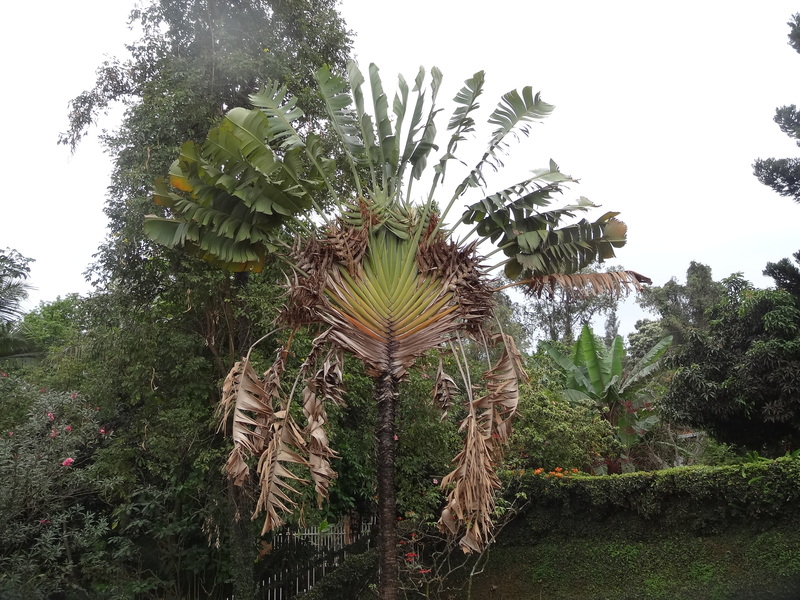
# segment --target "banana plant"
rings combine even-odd
[[[658,341],[640,360],[627,371],[623,369],[624,350],[622,336],[616,336],[609,349],[596,337],[588,325],[584,325],[579,338],[574,345],[572,356],[565,355],[553,343],[547,342],[540,345],[566,375],[565,389],[561,393],[563,398],[574,403],[588,401],[594,406],[595,410],[616,427],[619,439],[628,450],[660,420],[645,393],[636,386],[653,375],[662,367],[661,358],[672,342],[672,336],[667,336]]]
[[[531,126],[554,110],[528,87],[505,94],[489,117],[488,147],[451,189],[446,186],[464,140],[477,133],[476,118],[485,78],[481,71],[468,78],[453,100],[455,106],[440,142],[437,125],[441,72],[420,70],[410,85],[401,75],[390,104],[376,65],[370,65],[366,78],[354,62],[343,75],[321,68],[315,75],[343,163],[327,153],[319,135],[296,125],[302,111],[285,88],[274,82],[250,98],[254,109],[233,108],[202,144],[186,142],[166,178],[156,182],[153,200],[164,212],[147,218],[144,231],[157,242],[182,248],[224,268],[258,272],[267,260],[284,263],[288,290],[277,324],[293,332],[302,326],[316,332],[312,348],[291,385],[283,381],[292,335],[265,374],[257,375],[247,357],[235,365],[225,383],[220,411],[222,423],[232,423],[233,448],[225,469],[236,484],[243,485],[254,467],[262,488],[256,511],[265,513],[264,532],[278,526],[296,506],[297,486],[310,478],[322,502],[335,473],[331,464],[336,455],[325,434],[325,403],[342,398],[343,352],[361,359],[375,382],[381,581],[381,599],[398,598],[398,571],[395,491],[395,422],[400,384],[418,357],[430,352],[451,353],[461,377],[438,373],[433,396],[445,410],[451,401],[463,401],[467,413],[461,425],[465,445],[442,484],[447,497],[440,521],[442,530],[459,536],[464,552],[481,551],[490,540],[494,494],[500,485],[494,467],[508,438],[523,371],[521,358],[510,336],[491,331],[495,287],[492,272],[501,272],[538,295],[561,286],[575,293],[614,292],[638,288],[648,279],[630,270],[586,277],[570,274],[595,261],[610,258],[626,242],[626,226],[610,211],[592,220],[578,217],[596,206],[582,198],[564,206],[553,206],[553,199],[574,182],[553,163],[499,189],[489,189],[486,174],[500,169],[511,139],[529,135]],[[503,346],[500,359],[484,373],[482,387],[471,381],[461,345],[465,339]],[[295,423],[290,404],[301,401],[306,423]],[[456,206],[467,206],[458,217],[449,219]]]

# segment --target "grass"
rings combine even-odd
[[[755,599],[793,600],[800,597],[800,533],[795,526],[758,532],[744,529],[707,537],[661,532],[646,539],[631,540],[621,533],[613,538],[592,536],[590,532],[567,531],[538,540],[526,546],[499,545],[492,549],[486,571],[473,581],[472,600],[496,598],[506,600],[671,600],[738,600]]]

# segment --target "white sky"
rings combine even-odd
[[[386,89],[392,91],[397,72],[412,80],[419,66],[439,66],[446,79],[439,103],[449,117],[452,96],[465,79],[481,68],[488,74],[483,106],[488,112],[502,93],[529,84],[557,108],[553,116],[534,128],[532,139],[512,149],[511,171],[543,167],[552,156],[565,172],[582,180],[564,200],[584,195],[607,210],[616,210],[629,227],[628,243],[614,262],[650,276],[657,285],[676,275],[681,281],[691,259],[711,265],[716,279],[740,270],[759,287],[771,283],[760,275],[767,261],[788,257],[800,248],[800,206],[758,183],[750,168],[755,158],[798,156],[800,150],[771,122],[776,106],[800,102],[800,56],[787,45],[788,19],[800,9],[796,2],[675,1],[671,2],[524,1],[406,0],[394,3],[359,0],[343,0],[342,15],[356,35],[355,53],[364,70],[370,61],[379,64]],[[4,163],[11,166],[0,208],[0,248],[11,247],[34,259],[31,305],[73,292],[89,292],[82,275],[105,234],[104,195],[111,166],[94,139],[87,139],[73,156],[55,141],[67,126],[67,101],[93,85],[95,69],[106,55],[123,54],[123,43],[133,37],[125,25],[132,2],[113,0],[46,1],[37,4],[13,3],[6,9],[7,22],[16,24],[0,40],[0,50],[6,58],[2,114],[6,115]],[[622,331],[630,331],[638,314],[623,312]],[[475,151],[484,150],[485,136],[475,140]],[[113,119],[100,125],[113,128]]]

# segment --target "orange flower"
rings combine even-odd
[[[555,476],[559,478],[563,478],[564,476],[564,474],[560,472],[556,472],[558,473],[555,473]]]
[[[543,468],[537,468],[534,472],[535,475],[541,474],[543,472]]]
[[[556,467],[555,470],[555,472],[562,472],[563,470],[563,468],[561,467]]]

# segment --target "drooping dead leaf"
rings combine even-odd
[[[483,375],[488,393],[477,401],[477,408],[483,410],[482,416],[489,426],[491,442],[498,459],[504,447],[508,442],[511,432],[512,419],[516,412],[519,399],[519,380],[528,380],[524,369],[521,356],[512,337],[501,333],[495,340],[503,343],[503,353],[494,366]]]
[[[330,482],[337,476],[330,464],[330,459],[339,457],[330,447],[328,438],[324,428],[327,421],[327,416],[322,399],[334,397],[341,399],[340,376],[341,372],[340,367],[332,357],[336,357],[338,353],[331,351],[314,377],[309,379],[303,391],[303,408],[307,423],[304,433],[307,441],[308,459],[311,476],[314,483],[319,507],[321,508],[323,499],[328,497]]]
[[[230,427],[234,445],[226,464],[226,472],[236,485],[242,485],[249,475],[249,468],[246,461],[249,457],[259,456],[268,442],[269,428],[273,413],[270,395],[265,386],[265,382],[256,375],[249,360],[244,359],[235,364],[224,381],[222,398],[217,409],[217,415],[220,420],[220,430],[227,431],[229,418],[233,415]]]
[[[439,406],[442,411],[441,419],[444,420],[447,416],[449,407],[452,405],[459,390],[457,385],[452,377],[444,372],[443,362],[440,355],[439,363],[435,377],[432,391],[434,403]]]
[[[455,457],[456,468],[443,479],[441,485],[443,489],[453,485],[447,496],[446,505],[441,514],[439,525],[440,530],[455,536],[463,526],[464,533],[459,541],[459,545],[465,553],[482,550],[491,537],[492,524],[491,517],[495,504],[495,492],[502,486],[495,473],[492,461],[492,445],[474,410],[462,421],[461,430],[465,432],[464,449]]]
[[[280,526],[284,523],[281,513],[290,513],[297,504],[286,492],[297,494],[298,490],[289,481],[305,483],[304,479],[296,475],[286,468],[285,464],[292,463],[307,467],[310,466],[307,460],[300,455],[297,450],[305,451],[305,442],[296,424],[286,409],[274,412],[269,443],[259,459],[258,469],[261,491],[253,516],[254,520],[261,511],[266,513],[261,535]]]
[[[492,523],[491,518],[495,504],[495,492],[501,486],[495,472],[495,462],[500,459],[511,432],[511,421],[516,411],[519,397],[519,379],[526,379],[521,356],[516,347],[513,338],[501,333],[493,340],[504,344],[503,354],[492,368],[485,372],[483,378],[486,383],[486,394],[469,403],[469,413],[460,426],[460,431],[465,432],[464,448],[455,459],[456,467],[441,483],[443,490],[452,485],[439,521],[440,530],[455,535],[463,527],[464,533],[458,543],[465,553],[482,550],[491,538]]]
[[[632,270],[602,273],[579,273],[568,275],[562,274],[540,275],[512,285],[526,285],[529,293],[539,298],[544,294],[552,297],[559,288],[570,297],[583,298],[606,293],[616,297],[633,291],[640,292],[643,288],[643,284],[651,284],[653,280]]]

